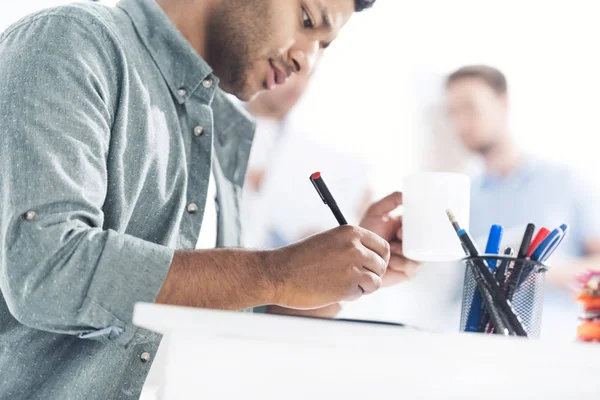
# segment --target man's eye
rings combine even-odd
[[[304,28],[311,29],[314,27],[313,21],[312,20],[308,14],[307,11],[303,9],[303,22]]]

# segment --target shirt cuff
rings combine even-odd
[[[133,310],[135,303],[140,302],[154,303],[163,285],[173,260],[174,250],[164,246],[149,242],[127,235],[118,234],[113,231],[109,231],[106,243],[86,297],[79,311],[79,318],[84,322],[98,329],[105,329],[109,327],[122,328],[118,335],[114,335],[114,342],[123,345],[127,345],[141,329],[132,324]]]

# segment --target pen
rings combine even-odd
[[[516,267],[513,272],[514,278],[511,274],[511,281],[509,287],[509,299],[512,299],[517,290],[520,286],[524,280],[522,275],[531,268],[533,268],[527,265],[528,263],[526,257],[520,261],[518,270]],[[531,257],[531,256],[535,250],[546,238],[551,233],[550,230],[542,226],[538,232],[533,239],[529,247],[527,254],[527,258]]]
[[[502,259],[500,265],[496,270],[495,277],[496,279],[501,286],[504,286],[505,282],[507,268],[509,264],[510,260],[508,259]],[[508,257],[512,257],[514,253],[512,247],[507,247],[504,252],[504,255]]]
[[[474,259],[472,264],[476,266],[473,270],[479,273],[495,305],[497,304],[500,309],[500,314],[509,332],[513,332],[520,336],[528,336],[519,318],[513,309],[511,304],[504,294],[485,263],[482,260]],[[480,254],[469,235],[465,230],[461,228],[451,210],[447,210],[448,217],[461,241],[469,255],[476,258]],[[495,306],[488,310],[492,313]],[[485,292],[484,288],[481,292]]]
[[[505,335],[508,335],[512,333],[505,325],[497,309],[494,305],[493,300],[487,287],[477,268],[473,265],[473,260],[467,260],[466,263],[470,269],[476,282],[477,288],[474,293],[482,292],[483,303],[489,312],[490,319],[498,329],[499,332]],[[465,245],[461,242],[461,245],[466,255],[469,256],[469,252]],[[457,222],[455,226],[458,226]]]
[[[510,275],[506,284],[506,292],[507,296],[511,301],[513,296],[519,282],[520,277],[522,273],[523,266],[523,262],[526,258],[532,243],[533,234],[535,230],[535,226],[533,223],[529,223],[526,228],[518,253],[517,260],[514,264]]]
[[[348,224],[345,218],[339,208],[336,202],[321,176],[321,172],[315,172],[310,176],[310,180],[323,201],[327,205],[328,205],[339,224],[340,225],[346,225]]]
[[[527,257],[531,257],[533,253],[537,248],[551,232],[550,230],[545,227],[541,227],[531,243],[530,247],[527,254]]]
[[[490,290],[480,273],[478,268],[473,264],[473,260],[468,260],[466,264],[470,267],[478,287],[477,293],[481,292],[484,305],[494,326],[497,327],[497,331],[505,335],[509,335],[514,333],[514,330],[508,329],[505,323],[505,319],[494,304],[494,300],[490,294]],[[468,251],[464,252],[469,255]]]
[[[562,228],[559,227],[555,229],[542,241],[540,243],[533,251],[530,250],[531,255],[530,256],[531,260],[536,261],[540,261],[544,252],[548,250],[559,241],[563,233]]]
[[[485,312],[482,313],[482,296],[479,291],[475,291],[473,297],[466,324],[465,331],[470,332],[477,332],[485,315]],[[499,225],[492,225],[490,230],[486,247],[486,254],[499,254],[501,240],[503,233],[503,228]],[[496,268],[496,259],[487,259],[487,264],[492,274]]]
[[[504,285],[505,276],[507,268],[510,261],[509,259],[502,259],[499,266],[496,270],[494,276],[496,280],[502,288]],[[486,311],[485,311],[477,328],[477,332],[486,332],[488,326],[490,321],[490,314]],[[504,255],[510,258],[513,254],[513,251],[511,247],[505,248]]]
[[[488,238],[486,246],[485,254],[492,254],[496,255],[499,254],[501,242],[503,234],[503,227],[500,225],[492,225]],[[497,259],[488,259],[487,263],[491,271],[494,272],[496,269]]]
[[[508,267],[510,263],[510,259],[506,258],[506,259],[501,260],[499,267],[496,270],[495,277],[501,288],[505,287],[506,274]],[[507,247],[504,252],[504,255],[508,257],[512,257],[514,253],[512,247]],[[489,318],[487,318],[486,326],[489,322]]]
[[[550,246],[542,253],[540,257],[540,261],[545,262],[554,252],[560,245],[566,236],[568,231],[569,231],[569,226],[566,224],[564,224],[560,226],[560,228],[562,230],[562,234],[558,240],[556,240],[554,244]]]
[[[568,225],[564,224],[553,230],[536,248],[532,253],[530,257],[532,261],[542,262],[550,256],[560,244],[564,238],[568,229]],[[531,275],[535,269],[535,265],[528,265],[523,271],[518,283],[517,288],[525,282]]]
[[[527,254],[528,254],[531,243],[535,229],[535,225],[533,223],[529,223],[526,228],[517,256],[518,258],[522,259],[526,258]]]

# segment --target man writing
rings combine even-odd
[[[371,207],[360,228],[346,225],[274,251],[239,250],[239,202],[254,126],[226,97],[223,90],[247,101],[258,92],[284,83],[289,75],[309,73],[319,49],[329,45],[353,13],[371,5],[372,1],[336,0],[245,0],[124,0],[114,9],[88,3],[57,8],[28,16],[0,35],[0,372],[0,393],[12,399],[88,398],[137,398],[161,337],[131,325],[133,305],[140,301],[238,311],[267,303],[293,309],[314,309],[354,299],[378,289],[384,279],[404,274],[407,264],[400,253],[400,221],[386,214],[401,203],[400,194],[393,194]],[[202,223],[211,203],[217,223],[211,227]],[[205,245],[213,239],[219,249],[194,250],[200,236]]]

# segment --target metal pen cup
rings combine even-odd
[[[545,273],[548,267],[542,263],[526,259],[519,259],[515,257],[499,255],[490,255],[486,254],[475,257],[468,257],[462,260],[467,265],[463,289],[460,330],[465,331],[469,314],[470,314],[474,295],[477,289],[477,283],[472,268],[472,262],[477,260],[482,261],[495,260],[498,267],[502,264],[506,267],[504,277],[495,275],[505,294],[512,304],[513,309],[520,319],[529,338],[539,338],[540,334],[543,308]],[[480,311],[483,321],[478,331],[484,333],[491,333],[491,328],[485,319],[485,315],[490,311],[483,307]]]

